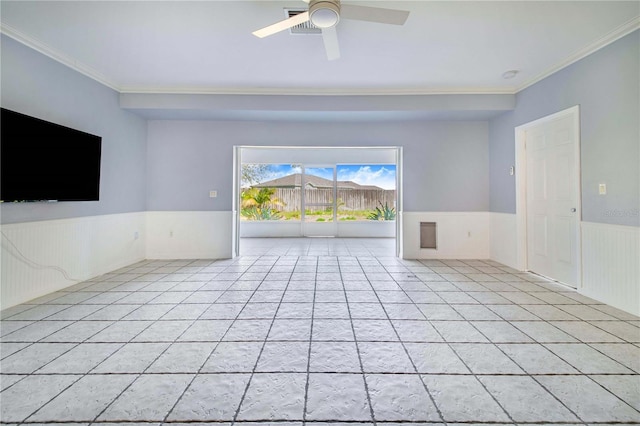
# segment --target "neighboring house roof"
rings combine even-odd
[[[292,188],[301,187],[302,174],[298,173],[289,175],[283,177],[253,185],[253,187],[262,188],[266,187],[275,188]],[[305,185],[317,188],[332,188],[334,184],[332,180],[310,175],[305,175]],[[337,187],[340,189],[382,190],[384,189],[373,185],[361,185],[351,181],[337,181]]]

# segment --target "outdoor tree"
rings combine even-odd
[[[249,188],[241,192],[241,215],[250,220],[277,220],[281,219],[280,212],[274,208],[285,204],[282,201],[275,197],[273,197],[276,191],[274,188]]]
[[[267,177],[270,170],[270,165],[266,164],[242,164],[241,169],[241,181],[242,187],[249,187],[264,180]]]

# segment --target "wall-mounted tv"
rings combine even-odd
[[[99,201],[101,149],[102,137],[93,135],[2,108],[0,116],[0,199],[4,202],[31,201]]]

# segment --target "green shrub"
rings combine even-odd
[[[301,216],[301,215],[300,211],[294,211],[290,212],[281,212],[282,215],[285,220],[293,220],[291,219],[299,220]]]
[[[357,218],[353,216],[345,216],[347,217],[342,217],[338,220],[343,221],[353,221],[357,220]]]
[[[395,220],[396,216],[395,208],[389,208],[388,203],[383,204],[379,201],[380,207],[376,207],[374,211],[366,218],[369,220],[383,221]]]
[[[282,217],[278,211],[267,205],[269,204],[276,205],[285,205],[277,198],[273,197],[276,191],[276,188],[250,188],[245,190],[241,194],[241,216],[249,220],[280,220]]]
[[[257,208],[259,207],[249,207],[241,209],[241,216],[242,216],[250,220],[280,220],[282,217],[278,211],[273,210],[269,207]]]

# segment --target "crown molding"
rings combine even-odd
[[[258,96],[262,95],[281,96],[379,96],[444,95],[511,95],[516,93],[513,88],[449,88],[445,89],[411,88],[205,88],[183,88],[177,87],[173,88],[161,87],[156,88],[150,87],[138,88],[130,87],[119,90],[123,94],[162,94],[203,95],[239,95]]]
[[[34,38],[23,33],[7,24],[0,22],[0,32],[26,46],[31,48],[48,57],[96,81],[114,90],[120,92],[119,88],[115,83],[99,72],[83,64],[71,57],[67,55],[57,51],[46,44]]]
[[[515,90],[514,93],[517,93],[533,85],[555,73],[565,68],[599,50],[640,28],[640,17],[635,17],[629,21],[592,43],[579,50],[563,61],[557,64],[553,67],[526,82]]]

